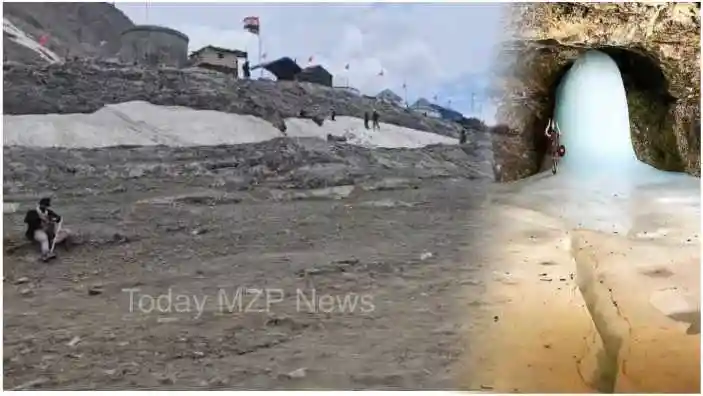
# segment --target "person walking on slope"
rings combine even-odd
[[[249,79],[250,77],[250,65],[248,59],[245,59],[245,61],[242,66],[243,75],[245,79]]]
[[[459,144],[466,144],[467,140],[467,132],[465,128],[462,128],[459,139]]]
[[[379,114],[374,108],[372,115],[372,122],[373,122],[372,127],[375,131],[376,129],[380,130],[379,118]]]
[[[365,111],[364,114],[364,127],[367,129],[369,129],[369,115],[368,111]]]
[[[63,218],[50,209],[51,203],[50,198],[42,198],[35,209],[29,210],[26,214],[24,221],[27,225],[25,236],[30,240],[39,243],[41,251],[41,258],[45,261],[55,257],[53,247],[57,244],[65,241],[69,234],[68,230],[60,229]]]

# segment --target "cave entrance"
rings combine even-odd
[[[577,134],[578,140],[569,144],[587,143],[595,157],[612,162],[624,158],[613,151],[632,157],[632,152],[640,162],[646,156],[653,159],[654,163],[661,164],[660,170],[681,170],[685,164],[677,152],[670,109],[676,100],[669,93],[668,81],[653,58],[631,50],[615,47],[601,47],[584,52],[578,58],[562,67],[552,79],[548,110],[542,117],[538,117],[535,144],[542,170],[548,166],[548,144],[542,132],[552,114],[562,113],[560,125],[563,132],[569,123],[569,113],[581,122],[572,121],[576,128],[595,130],[600,136],[597,143],[596,136]],[[558,96],[565,94],[564,89],[568,84],[567,95],[581,104],[567,112],[563,105],[560,109]],[[573,147],[567,148],[569,159],[564,158],[564,166],[575,165],[584,158],[585,153],[579,158]],[[578,78],[574,65],[584,70],[586,74]],[[569,89],[581,86],[581,97]],[[567,76],[576,77],[574,82],[567,84]],[[622,145],[629,134],[628,147]],[[589,62],[596,68],[590,72]],[[622,112],[628,121],[626,128]],[[619,133],[612,128],[622,128]],[[599,151],[594,151],[596,143]]]

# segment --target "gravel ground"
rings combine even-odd
[[[440,148],[390,151],[337,147],[337,154],[348,161],[309,178],[299,172],[328,162],[317,150],[296,166],[285,147],[299,157],[302,148],[272,141],[255,146],[281,144],[275,158],[289,165],[270,164],[248,145],[208,148],[116,148],[96,150],[57,150],[5,148],[5,201],[20,203],[20,211],[4,215],[4,389],[454,389],[467,373],[459,367],[471,351],[470,328],[483,320],[480,312],[483,272],[480,238],[489,180],[475,176],[470,167],[452,165]],[[37,261],[37,254],[22,238],[22,216],[39,195],[53,194],[56,208],[77,236],[69,250],[59,249],[59,258],[48,264]],[[227,156],[240,166],[207,168]],[[346,180],[337,173],[348,174],[350,162],[357,168]],[[440,163],[451,171],[437,173]],[[389,165],[388,154],[398,163]],[[163,166],[154,172],[153,162]]]

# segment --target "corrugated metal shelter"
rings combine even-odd
[[[317,65],[315,66],[311,66],[304,69],[298,74],[296,78],[298,81],[302,81],[314,83],[330,87],[332,87],[333,77],[331,73],[321,66]]]
[[[279,80],[295,80],[295,78],[302,70],[300,66],[295,61],[288,57],[284,57],[273,61],[264,63],[251,67],[251,71],[261,68],[263,68],[273,74]]]

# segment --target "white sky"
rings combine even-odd
[[[442,4],[361,4],[312,4],[182,3],[116,3],[135,24],[155,24],[173,28],[189,35],[191,52],[207,44],[248,51],[254,65],[258,60],[257,37],[243,30],[242,19],[247,16],[260,16],[263,48],[268,60],[284,56],[295,58],[302,67],[306,66],[310,55],[335,76],[335,85],[351,85],[368,94],[376,94],[387,87],[404,97],[403,80],[407,81],[409,102],[423,96],[430,100],[437,94],[439,104],[446,105],[451,100],[451,107],[466,114],[471,112],[471,92],[477,92],[477,106],[481,91],[488,82],[488,75],[493,65],[494,50],[500,39],[499,19],[504,5],[496,3]],[[348,62],[349,72],[343,68]],[[385,76],[377,76],[382,69]]]

